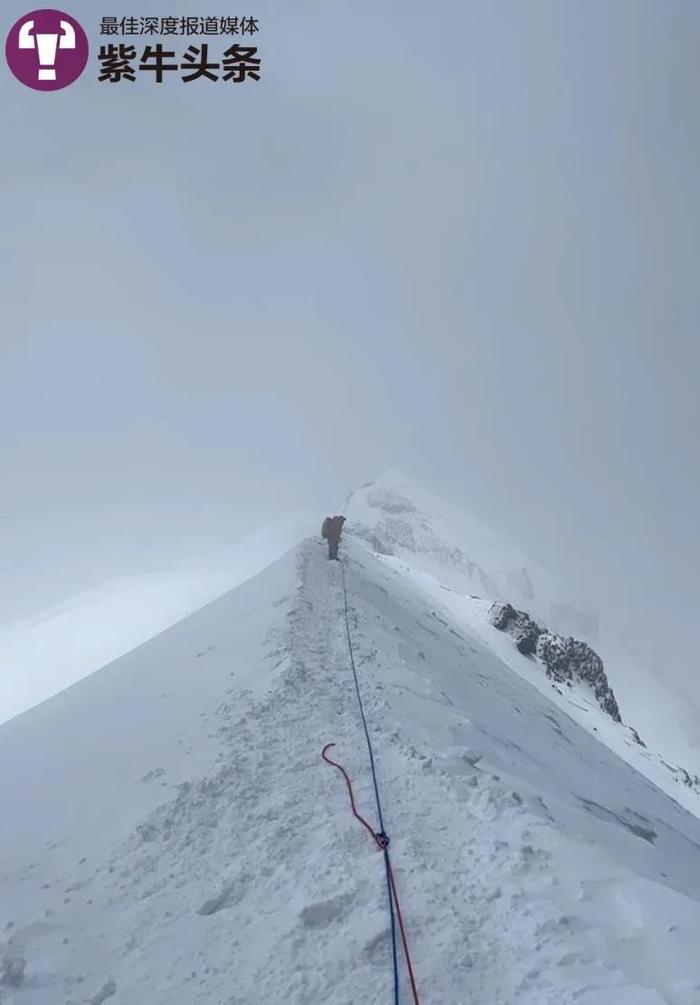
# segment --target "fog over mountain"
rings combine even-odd
[[[417,3],[299,3],[289,8],[259,0],[261,82],[242,87],[96,83],[95,61],[75,85],[54,94],[29,93],[4,70],[1,80],[6,143],[1,168],[5,249],[0,279],[3,322],[0,338],[0,631],[79,595],[125,578],[217,575],[246,536],[299,511],[323,515],[357,486],[396,466],[522,547],[565,583],[574,608],[601,612],[623,647],[693,700],[700,700],[694,648],[700,552],[698,459],[700,132],[698,120],[700,9],[692,0],[595,2],[447,3],[436,13]],[[69,8],[98,47],[100,10],[77,0]],[[8,27],[25,9],[17,0],[4,7]],[[192,14],[184,0],[172,0],[166,14]]]

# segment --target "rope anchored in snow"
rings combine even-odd
[[[336,744],[330,742],[322,749],[322,757],[326,763],[335,767],[342,773],[347,786],[353,814],[370,834],[379,849],[383,851],[388,883],[390,894],[390,908],[392,912],[392,924],[394,907],[398,919],[404,953],[413,995],[414,1005],[420,1005],[415,977],[412,964],[405,927],[389,852],[390,838],[383,832],[376,832],[362,815],[357,810],[351,781],[344,767],[329,757],[326,752]],[[398,977],[398,970],[395,937],[392,944],[394,962],[395,976]],[[398,979],[395,983],[395,1001],[398,1001]]]
[[[348,608],[348,598],[344,562],[341,567],[344,604],[344,614],[348,646],[356,694],[369,756],[379,824],[379,831],[375,830],[357,810],[350,778],[342,766],[328,757],[327,752],[334,744],[327,744],[322,751],[322,758],[329,764],[335,767],[343,774],[348,790],[353,814],[367,830],[383,854],[385,868],[390,919],[394,989],[394,1005],[400,1005],[400,994],[396,929],[396,919],[398,919],[402,943],[412,991],[414,1005],[420,1005],[418,994],[408,943],[389,852],[390,841],[385,829],[374,754],[362,698],[354,656]]]
[[[347,786],[353,814],[366,829],[375,841],[380,849],[388,848],[390,842],[388,837],[384,832],[379,833],[375,831],[363,816],[358,812],[355,801],[351,781],[344,767],[327,756],[327,751],[331,748],[335,746],[335,743],[329,743],[322,749],[322,759],[339,770],[342,774],[345,780]]]

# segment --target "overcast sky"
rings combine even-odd
[[[700,486],[698,466],[700,266],[700,5],[694,0],[462,0],[440,4],[304,0],[224,10],[179,1],[126,8],[71,0],[69,11],[83,22],[94,48],[102,14],[256,14],[264,73],[260,84],[97,84],[94,53],[84,78],[62,93],[31,93],[2,69],[3,315],[0,354],[2,623],[112,575],[216,562],[239,536],[290,509],[328,506],[388,466],[402,468],[508,534],[601,606],[613,605],[619,633],[696,694]],[[13,0],[2,7],[6,30],[27,8]]]

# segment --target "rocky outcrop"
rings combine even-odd
[[[546,666],[548,676],[560,682],[580,681],[588,685],[593,691],[599,706],[617,722],[622,722],[617,702],[606,676],[602,660],[588,644],[570,637],[566,638],[545,631],[539,638],[537,644],[537,656]]]
[[[510,604],[497,602],[491,608],[491,623],[501,631],[505,631],[513,637],[517,648],[524,655],[535,655],[538,641],[543,631],[527,613],[517,610]]]
[[[508,603],[494,603],[491,608],[490,613],[490,620],[492,625],[501,631],[505,631],[516,622],[519,617],[524,616],[523,612],[519,612]]]
[[[576,639],[555,634],[540,626],[525,612],[519,611],[507,603],[496,603],[492,606],[490,619],[493,626],[512,636],[519,651],[525,655],[534,656],[545,666],[547,677],[560,684],[584,683],[592,690],[600,707],[617,722],[622,722],[617,701],[607,679],[602,660],[588,644]]]

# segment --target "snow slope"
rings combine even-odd
[[[133,648],[221,594],[233,585],[228,577],[220,575],[183,574],[151,574],[113,579],[96,588],[66,599],[63,603],[0,630],[0,721],[7,720],[44,700]]]
[[[350,813],[343,780],[319,758],[328,741],[353,777],[359,805],[373,820],[371,783],[347,653],[340,565],[326,561],[320,543],[309,540],[248,582],[108,667],[0,728],[0,1001],[5,1005],[172,1005],[320,1005],[391,1001],[391,978],[382,856]],[[693,1005],[700,1000],[700,965],[695,946],[700,917],[700,822],[508,665],[495,647],[416,578],[350,540],[345,550],[351,629],[377,757],[387,825],[423,1002],[432,1005]]]
[[[157,573],[111,579],[100,586],[71,597],[50,609],[0,629],[0,723],[48,698],[134,648],[252,576],[264,568],[311,530],[315,523],[304,512],[297,512],[249,537],[225,554],[221,568]]]
[[[700,775],[700,710],[654,671],[627,654],[615,634],[615,611],[594,612],[581,609],[550,573],[501,536],[400,473],[392,470],[350,494],[346,506],[349,530],[364,539],[375,552],[405,563],[405,570],[433,587],[450,589],[462,615],[475,606],[470,600],[507,601],[553,631],[588,641],[604,660],[606,673],[620,705],[623,719],[642,736],[655,760],[651,776],[674,789],[685,786],[686,775]],[[531,664],[516,658],[514,669],[525,672]],[[697,793],[680,795],[697,809]],[[476,622],[483,624],[483,612]]]
[[[345,508],[350,530],[367,540],[373,550],[407,559],[451,588],[495,600],[506,600],[524,609],[556,631],[594,641],[598,633],[598,616],[592,612],[579,610],[552,576],[518,548],[474,518],[400,473],[392,470],[350,494]]]

